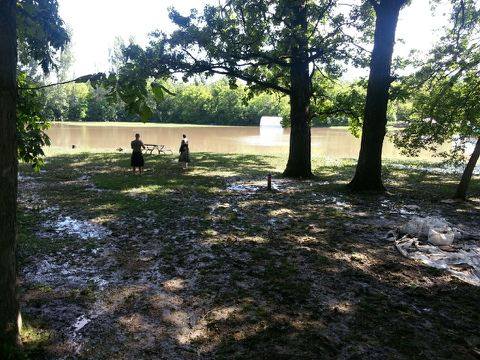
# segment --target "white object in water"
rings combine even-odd
[[[281,117],[267,116],[263,116],[260,121],[260,140],[259,138],[260,143],[264,143],[271,144],[276,142],[280,142],[283,134],[283,129],[281,123],[282,119]]]
[[[282,117],[274,116],[262,116],[262,117],[260,120],[260,127],[269,127],[282,128],[281,121],[282,121]]]

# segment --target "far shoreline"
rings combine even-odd
[[[182,127],[190,128],[195,127],[228,128],[245,127],[258,127],[261,125],[222,125],[200,124],[176,123],[137,122],[111,121],[52,121],[51,124],[57,125],[80,126],[103,126],[107,127],[111,126],[124,127],[163,127],[165,128]],[[350,126],[326,126],[324,127],[316,126],[311,129],[325,129],[344,130],[348,130]],[[291,127],[284,127],[284,129],[288,129]]]
[[[172,123],[138,122],[129,122],[99,121],[52,121],[51,124],[59,125],[80,126],[106,126],[129,127],[237,127],[243,125],[214,125],[194,124]]]

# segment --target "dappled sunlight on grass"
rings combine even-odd
[[[155,193],[173,191],[169,189],[165,190],[161,185],[145,185],[147,186],[142,186],[125,189],[120,191],[120,193],[125,194],[133,195],[144,194],[150,194]]]
[[[274,217],[285,216],[290,216],[295,214],[295,212],[290,209],[286,208],[282,208],[280,209],[270,210],[268,214],[268,215]]]
[[[31,358],[35,358],[37,356],[41,356],[43,352],[42,347],[48,343],[52,335],[52,331],[42,328],[42,326],[35,325],[34,323],[27,322],[22,325],[21,331],[21,340],[23,344],[24,349]]]

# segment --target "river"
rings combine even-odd
[[[97,123],[93,124],[85,123],[71,124],[54,123],[47,133],[51,139],[52,147],[59,149],[72,149],[73,144],[78,151],[114,151],[119,148],[129,151],[130,143],[136,133],[140,133],[144,144],[162,144],[177,152],[182,134],[186,134],[189,140],[190,150],[196,152],[234,153],[265,154],[287,154],[289,145],[289,129],[284,129],[273,127],[208,126],[163,125],[135,123]],[[359,149],[360,140],[349,133],[347,129],[335,128],[312,128],[312,155],[322,156],[330,158],[357,158]],[[405,158],[387,137],[383,150],[383,156],[387,158]],[[429,153],[422,153],[420,159],[431,159]]]

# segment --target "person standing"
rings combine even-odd
[[[188,140],[185,134],[183,134],[179,151],[180,155],[179,157],[179,161],[182,165],[182,167],[185,171],[188,167],[188,163],[190,162],[189,149],[189,145]]]
[[[132,153],[131,158],[131,166],[133,170],[134,175],[137,167],[139,169],[139,173],[142,174],[144,165],[144,160],[142,152],[142,148],[145,149],[145,147],[143,143],[140,139],[140,134],[136,133],[138,134],[135,134],[135,138],[136,139],[131,142]]]

